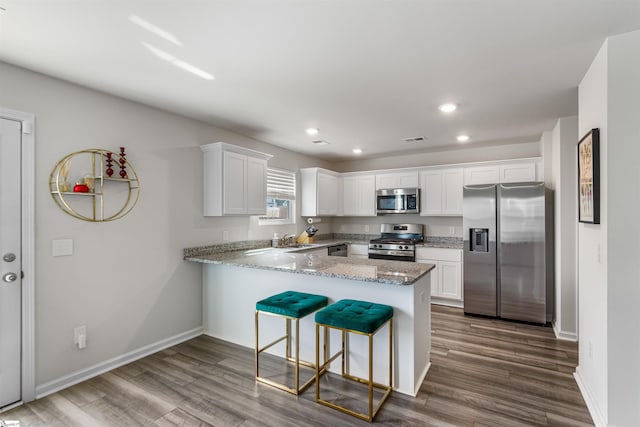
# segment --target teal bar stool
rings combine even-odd
[[[300,387],[299,370],[300,365],[316,368],[314,364],[299,359],[299,320],[324,307],[328,304],[328,298],[324,296],[291,291],[287,291],[276,295],[271,296],[256,303],[255,320],[255,374],[256,380],[296,395],[305,390],[317,377],[318,373],[317,368],[315,375]],[[286,360],[295,363],[295,386],[291,387],[260,376],[259,365],[259,355],[264,351],[286,339]],[[281,317],[285,319],[285,335],[277,339],[261,348],[259,346],[259,314]],[[295,358],[291,358],[291,320],[295,320],[295,335],[296,339]]]
[[[392,390],[392,377],[393,365],[392,361],[393,347],[393,307],[386,305],[354,300],[341,300],[315,313],[316,329],[316,378],[316,402],[367,421],[371,422],[389,396]],[[341,373],[344,378],[368,385],[368,413],[362,413],[320,398],[320,385],[319,376],[337,356],[342,356]],[[357,377],[349,374],[345,368],[345,338],[347,333],[354,333],[368,336],[369,359],[368,372],[368,379]],[[373,338],[377,331],[389,322],[389,385],[384,385],[373,381]],[[321,325],[325,331],[325,341],[327,337],[327,328],[341,330],[342,345],[340,350],[328,359],[325,354],[324,363],[320,366],[319,355],[319,334]],[[386,391],[374,410],[373,405],[373,387]]]

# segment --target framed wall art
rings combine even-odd
[[[578,184],[579,222],[595,224],[600,224],[600,183],[599,152],[599,128],[594,128],[587,133],[578,143]]]

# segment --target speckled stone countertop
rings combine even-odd
[[[287,249],[268,248],[245,250],[239,250],[197,255],[185,255],[184,260],[208,264],[223,264],[293,273],[348,279],[392,285],[411,285],[434,268],[434,264],[426,264],[409,262],[366,259],[354,257],[340,257],[328,256],[323,248],[327,246],[324,241],[312,247],[291,250]]]
[[[427,237],[424,243],[418,244],[415,246],[422,247],[440,248],[455,249],[463,249],[463,239],[456,237],[427,236]]]

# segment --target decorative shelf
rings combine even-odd
[[[69,154],[63,158],[56,164],[51,173],[49,182],[50,192],[54,201],[62,211],[76,218],[91,222],[103,222],[117,220],[128,214],[137,203],[140,192],[140,183],[134,168],[125,157],[124,152],[118,153],[103,149],[86,149]],[[106,175],[108,156],[112,159],[115,167],[125,171],[125,177],[110,177]],[[91,183],[92,180],[94,185],[89,192],[78,192],[70,191],[75,182],[86,182]],[[72,173],[73,179],[68,176]]]

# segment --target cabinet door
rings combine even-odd
[[[359,177],[353,176],[348,177],[343,177],[343,215],[350,216],[359,214],[359,210],[358,181]]]
[[[419,176],[418,172],[407,172],[403,173],[394,174],[397,176],[396,180],[398,188],[417,188],[419,185]]]
[[[531,162],[508,164],[500,166],[500,183],[527,182],[535,181],[536,177],[535,168],[535,162],[531,160]]]
[[[375,184],[376,190],[381,189],[398,188],[397,179],[396,174],[382,174],[380,175],[376,175],[375,180]]]
[[[461,263],[457,262],[440,261],[438,266],[440,271],[438,275],[439,277],[439,281],[438,296],[445,298],[460,300],[462,299]]]
[[[223,214],[231,215],[238,214],[246,214],[247,209],[246,178],[247,157],[233,152],[224,152],[224,161],[223,168],[224,172],[223,181],[223,203],[224,201]]]
[[[449,215],[462,215],[463,211],[463,169],[450,169],[442,171],[442,214]]]
[[[375,182],[376,189],[403,188],[417,188],[419,185],[419,175],[417,171],[413,172],[401,172],[381,174],[375,176],[376,184]]]
[[[359,176],[358,196],[360,208],[359,209],[359,215],[364,216],[376,216],[375,182],[375,175]]]
[[[499,166],[495,165],[496,166],[480,166],[468,167],[464,169],[464,185],[487,184],[499,183],[500,175]]]
[[[441,170],[437,170],[433,171],[424,171],[420,173],[421,177],[421,216],[436,215],[440,215],[442,212],[442,182],[443,176]]]
[[[267,160],[248,157],[247,162],[247,214],[254,215],[262,215],[266,213],[266,188],[267,166]]]
[[[439,266],[440,262],[436,260],[426,259],[416,259],[416,262],[421,263],[425,263],[432,264],[436,267],[430,271],[431,286],[431,290],[430,295],[433,297],[437,297],[439,292],[439,282],[440,270]]]
[[[317,192],[317,209],[318,215],[337,215],[338,211],[338,177],[320,172],[317,173],[317,183],[318,187]]]

